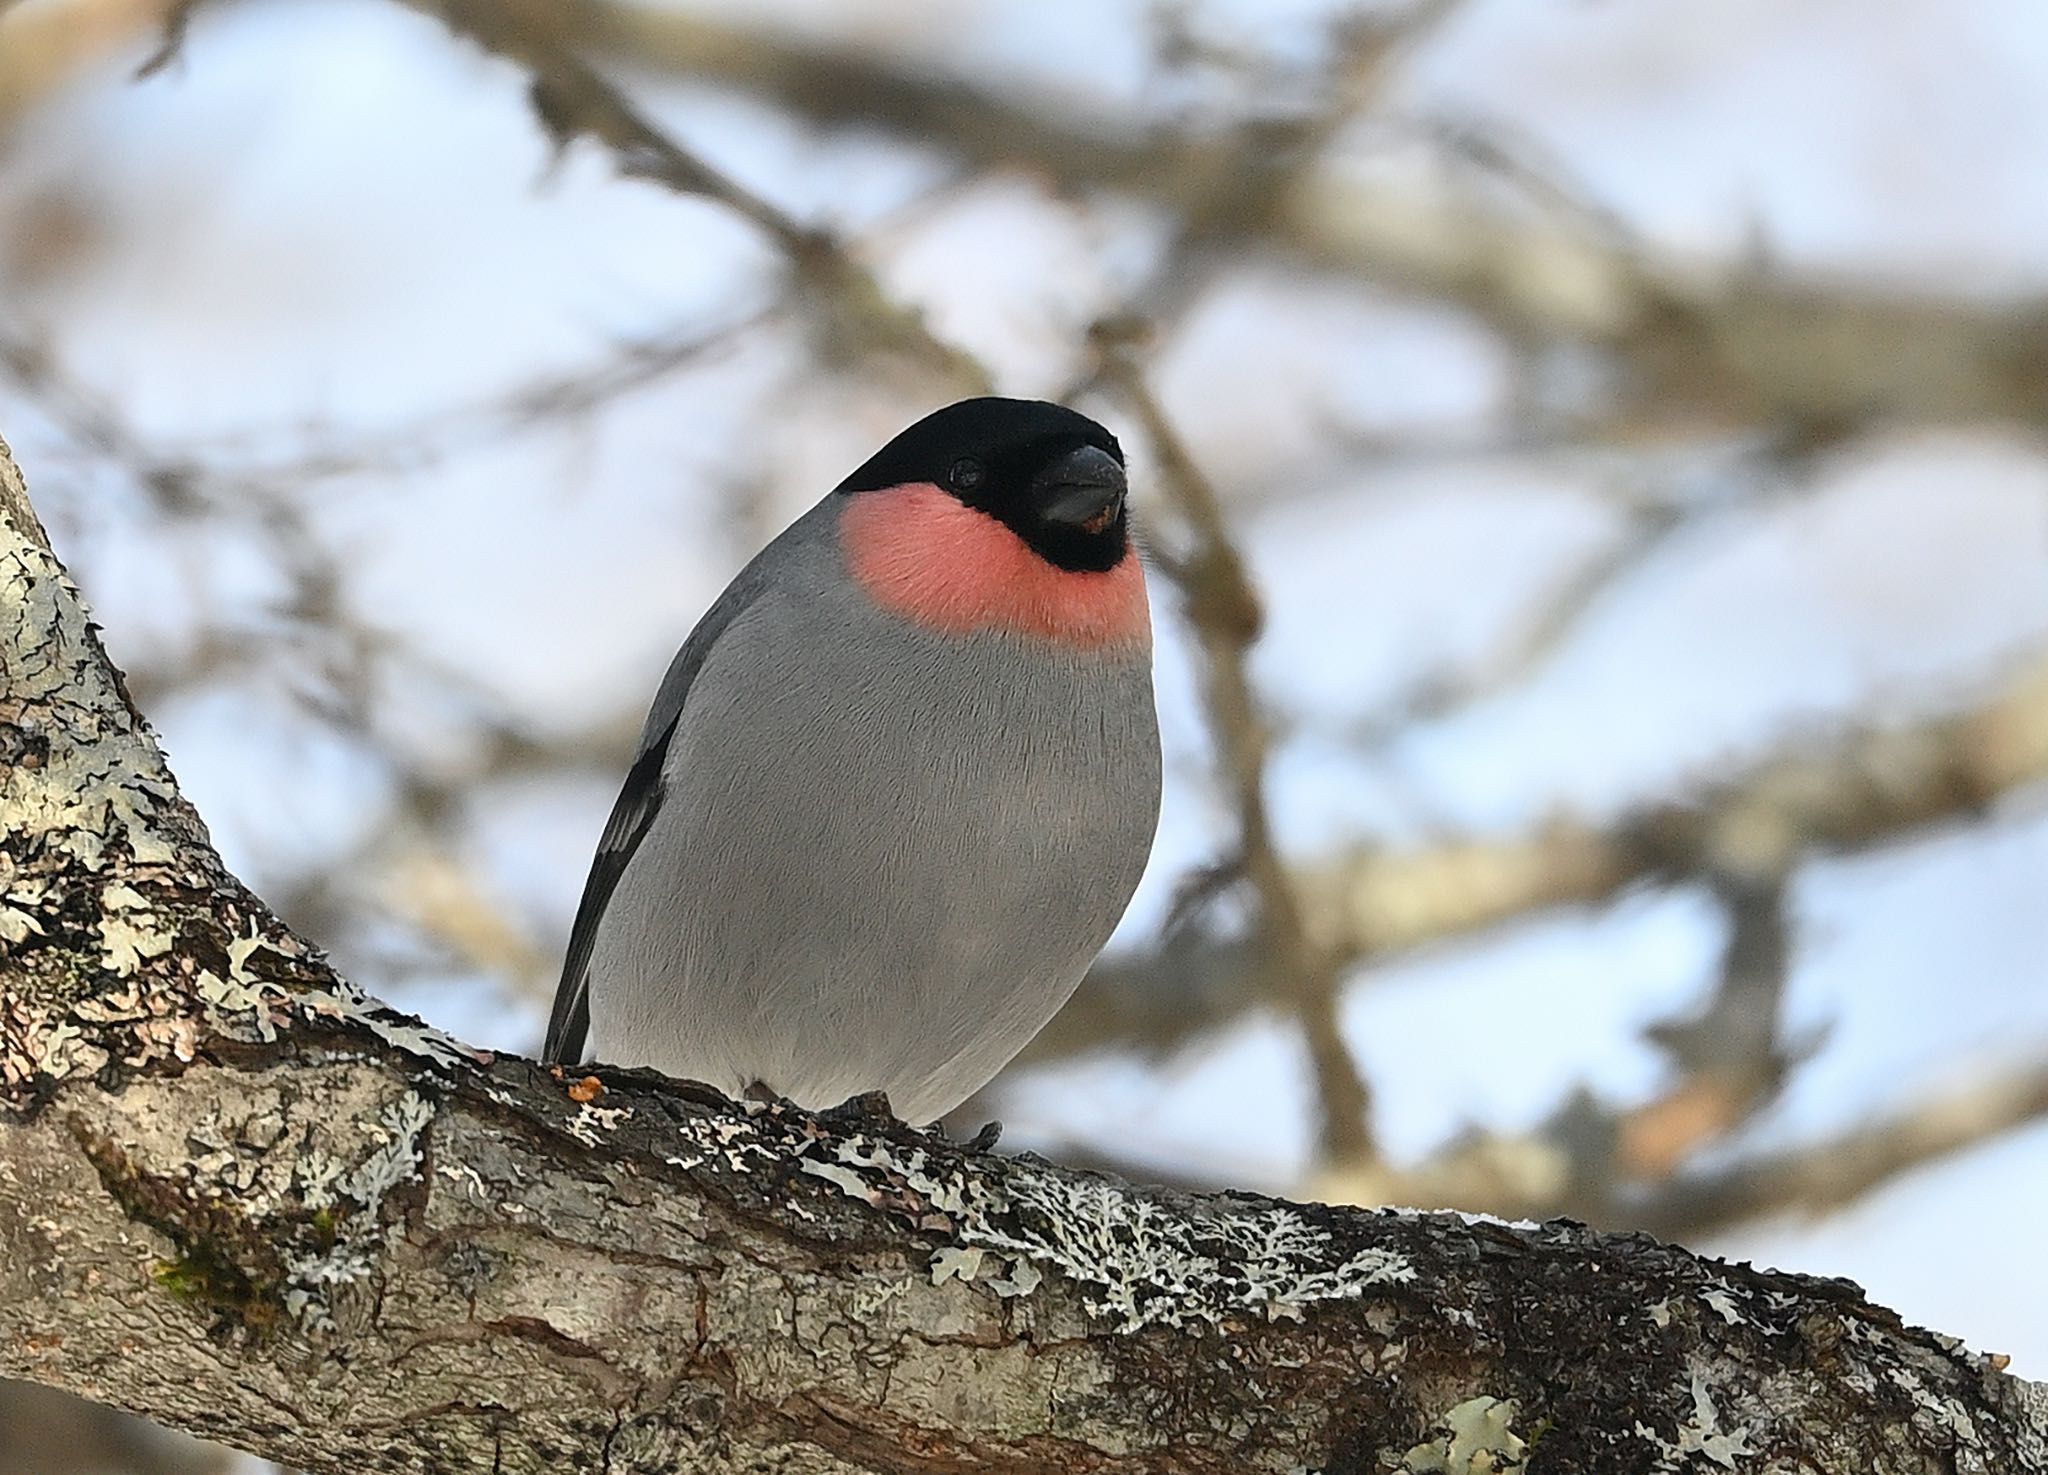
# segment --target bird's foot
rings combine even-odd
[[[839,1122],[891,1122],[896,1121],[887,1092],[878,1090],[856,1094],[839,1105],[819,1113],[820,1117]]]
[[[987,1122],[971,1137],[962,1144],[966,1151],[974,1153],[983,1153],[993,1150],[1000,1138],[1003,1128],[1000,1119]]]

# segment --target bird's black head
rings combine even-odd
[[[1049,402],[986,397],[961,401],[924,417],[894,438],[836,488],[839,493],[852,494],[915,483],[933,483],[964,504],[1001,521],[1050,564],[1069,571],[1107,571],[1129,554],[1124,461],[1116,438],[1089,417]]]

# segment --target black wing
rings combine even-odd
[[[663,799],[662,769],[675,725],[674,719],[654,744],[643,749],[632,766],[603,833],[577,911],[561,979],[552,1009],[542,1056],[544,1063],[575,1064],[581,1059],[588,1027],[587,965],[599,921],[620,878]]]
[[[690,687],[717,639],[759,595],[767,583],[763,552],[728,587],[702,619],[672,661],[651,708],[638,751],[604,831],[580,901],[548,1027],[542,1058],[546,1063],[575,1064],[582,1059],[589,1022],[587,967],[598,926],[619,880],[659,809],[664,797],[663,767]]]

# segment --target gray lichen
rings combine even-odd
[[[1747,1425],[1724,1429],[1720,1412],[1703,1371],[1696,1366],[1691,1372],[1690,1389],[1692,1408],[1690,1417],[1680,1423],[1674,1439],[1666,1439],[1647,1425],[1638,1421],[1635,1431],[1658,1452],[1652,1469],[1655,1475],[1681,1471],[1695,1454],[1710,1464],[1731,1470],[1739,1468],[1738,1461],[1755,1453],[1749,1441],[1752,1431]]]
[[[567,1125],[568,1133],[589,1148],[597,1146],[604,1136],[615,1130],[632,1115],[631,1109],[624,1107],[601,1107],[589,1102],[581,1102],[575,1117]]]
[[[1404,1475],[1514,1475],[1524,1469],[1527,1444],[1512,1428],[1518,1411],[1515,1402],[1481,1395],[1452,1406],[1432,1427],[1432,1438],[1407,1450],[1399,1466]]]
[[[128,1204],[134,1218],[164,1233],[176,1247],[158,1275],[165,1288],[215,1302],[245,1324],[273,1318],[282,1309],[313,1329],[329,1328],[328,1300],[335,1288],[371,1277],[389,1240],[392,1193],[421,1179],[425,1142],[438,1108],[425,1094],[409,1086],[394,1093],[381,1073],[344,1062],[302,1067],[282,1100],[263,1077],[207,1070],[210,1088],[202,1108],[179,1111],[183,1083],[174,1079],[138,1079],[115,1097],[122,1115],[95,1132],[88,1149],[109,1189]]]
[[[795,1166],[848,1196],[944,1238],[931,1266],[934,1281],[954,1279],[978,1284],[1002,1297],[1027,1294],[1052,1273],[1080,1287],[1085,1310],[1125,1333],[1151,1326],[1216,1327],[1250,1318],[1295,1320],[1317,1304],[1352,1300],[1415,1278],[1401,1255],[1371,1246],[1337,1257],[1328,1236],[1291,1207],[1253,1201],[1208,1201],[1192,1212],[1169,1212],[1151,1198],[1113,1180],[1004,1171],[857,1131],[833,1140],[788,1133],[774,1114],[758,1114],[737,1122],[717,1121],[700,1130],[714,1138],[676,1161],[690,1166],[714,1156],[734,1171]]]
[[[189,1060],[203,1035],[268,1043],[293,1019],[360,1024],[383,1044],[447,1069],[477,1059],[475,1053],[439,1032],[384,1009],[335,975],[223,872],[195,813],[181,800],[152,734],[131,706],[103,653],[80,595],[34,526],[13,461],[0,446],[0,629],[5,629],[6,685],[0,692],[0,965],[10,965],[9,989],[0,1004],[0,1091],[13,1094],[97,1072],[113,1060],[139,1066],[162,1058]],[[66,934],[86,918],[84,936]]]
[[[58,562],[31,533],[0,511],[0,621],[12,627],[6,690],[0,694],[0,721],[16,730],[10,744],[21,756],[0,767],[0,837],[14,846],[45,847],[96,873],[117,846],[134,865],[171,865],[178,859],[167,814],[178,799],[153,739],[134,719],[101,655],[82,598]]]
[[[284,1294],[286,1309],[316,1329],[333,1328],[326,1300],[334,1287],[365,1279],[373,1273],[376,1254],[384,1243],[388,1228],[383,1211],[386,1197],[400,1186],[420,1180],[424,1134],[435,1117],[435,1106],[415,1090],[406,1091],[365,1128],[373,1144],[361,1158],[346,1166],[325,1155],[308,1161],[298,1195],[299,1202],[329,1216],[322,1229],[332,1234],[332,1242],[292,1256],[287,1263],[288,1286]]]
[[[132,710],[102,653],[78,592],[43,543],[19,495],[19,477],[0,446],[0,473],[9,495],[0,499],[0,625],[5,627],[6,682],[0,698],[0,894],[4,901],[0,961],[11,973],[5,1009],[0,1007],[0,1090],[96,1071],[110,1061],[189,1050],[193,1031],[179,1002],[167,997],[166,960],[178,943],[177,916],[152,898],[160,882],[205,895],[221,878],[196,818],[179,798],[154,741]]]

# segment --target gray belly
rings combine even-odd
[[[708,1082],[734,1095],[756,1081],[814,1108],[880,1089],[907,1120],[929,1121],[970,1095],[1018,1051],[1065,1001],[1121,916],[1145,863],[1158,813],[1159,755],[1147,658],[1107,656],[989,634],[964,641],[926,636],[885,616],[813,602],[800,611],[771,604],[724,636],[694,685],[669,755],[665,801],[620,881],[592,946],[589,990],[595,1055]]]

